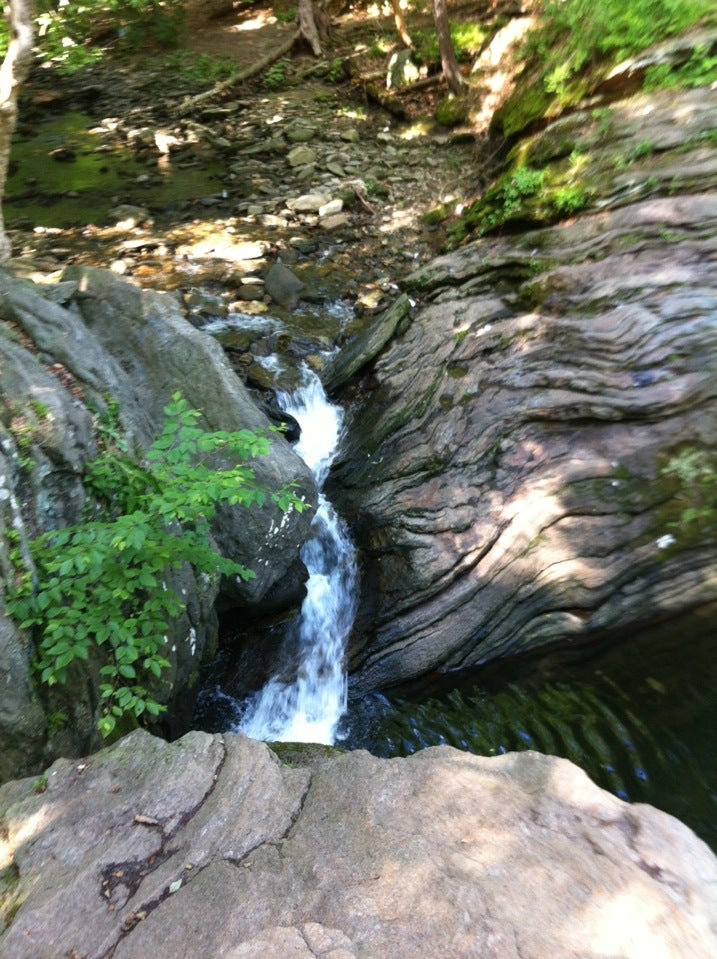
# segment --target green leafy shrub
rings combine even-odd
[[[557,213],[562,214],[572,214],[584,208],[588,201],[588,196],[584,188],[578,184],[571,186],[565,186],[556,190],[552,197],[551,202]]]
[[[41,57],[54,63],[61,72],[72,74],[86,65],[102,58],[108,38],[132,49],[139,48],[150,40],[159,46],[169,47],[178,46],[184,39],[184,6],[181,0],[87,0],[58,5],[57,0],[35,0],[35,36]],[[5,21],[0,18],[0,57],[6,53],[8,35]]]
[[[643,88],[648,91],[671,88],[694,88],[711,85],[717,81],[717,57],[709,55],[708,49],[704,46],[697,46],[689,60],[679,68],[669,64],[659,64],[649,68],[646,72]]]
[[[284,9],[275,9],[274,14],[276,18],[279,22],[288,24],[294,22],[297,17],[297,8],[294,6],[289,6]]]
[[[246,462],[269,451],[269,440],[262,434],[248,431],[207,433],[196,423],[200,415],[177,393],[165,410],[167,418],[163,429],[141,463],[129,455],[110,422],[102,425],[106,448],[90,468],[86,483],[97,505],[83,523],[42,535],[29,544],[36,570],[23,572],[7,601],[8,612],[21,628],[34,630],[38,640],[37,669],[44,684],[64,683],[75,660],[86,661],[97,646],[103,652],[100,692],[104,704],[98,728],[106,738],[121,718],[157,717],[165,708],[148,690],[170,664],[165,654],[170,623],[182,614],[186,606],[168,582],[169,571],[188,564],[196,574],[238,576],[247,581],[255,575],[251,570],[218,554],[213,547],[209,525],[219,505],[260,506],[268,496],[284,510],[304,510],[305,504],[289,489],[271,493],[255,483],[254,474]],[[238,465],[219,470],[207,459],[219,454]],[[16,566],[21,567],[20,555],[15,553]]]
[[[536,29],[532,31],[528,41],[528,52],[544,61],[552,71],[547,74],[554,84],[560,82],[559,76],[579,71],[586,62],[601,58],[619,61],[663,39],[677,35],[701,20],[715,17],[712,0],[630,0],[629,4],[621,0],[544,0],[542,16]]]
[[[272,90],[276,90],[284,87],[287,83],[287,73],[290,66],[289,62],[285,60],[279,60],[270,67],[264,77],[264,83],[266,87]]]
[[[326,80],[330,83],[338,84],[344,82],[347,78],[348,75],[346,65],[343,59],[339,57],[332,59],[326,75]]]
[[[507,136],[513,136],[539,119],[558,114],[560,110],[579,102],[610,67],[656,43],[682,33],[694,25],[717,22],[717,15],[713,0],[563,0],[544,0],[539,18],[527,36],[523,51],[527,69],[514,94],[497,112],[493,125]]]
[[[545,174],[543,170],[538,170],[525,166],[519,166],[510,175],[503,179],[493,194],[490,198],[491,210],[485,213],[480,228],[483,233],[488,232],[500,226],[510,218],[518,214],[525,200],[536,195],[542,190]]]

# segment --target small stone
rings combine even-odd
[[[294,236],[289,239],[289,245],[296,250],[304,254],[309,254],[315,252],[318,246],[316,241],[307,237],[301,236]]]
[[[326,170],[335,176],[341,178],[345,178],[346,174],[344,167],[340,164],[336,162],[331,161],[326,164]]]
[[[284,217],[271,214],[263,214],[260,218],[260,222],[265,227],[275,229],[285,229],[288,225],[288,220]]]
[[[248,276],[245,283],[241,286],[237,292],[240,299],[244,301],[249,301],[262,300],[265,294],[264,283],[257,277],[258,283],[251,283],[250,280],[256,279]]]
[[[359,132],[354,128],[352,128],[341,132],[340,136],[343,141],[351,143],[358,143],[360,140],[360,136]]]
[[[333,231],[347,225],[350,221],[350,216],[346,213],[340,212],[342,213],[336,213],[321,220],[320,224],[322,228],[327,231]]]
[[[110,210],[109,215],[110,219],[119,227],[129,229],[140,225],[150,220],[150,215],[147,209],[142,207],[130,204],[120,204]]]
[[[281,263],[276,263],[268,267],[264,274],[264,280],[266,291],[277,304],[292,309],[297,303],[300,293],[304,288],[304,284],[294,273]]]
[[[309,165],[315,163],[317,156],[315,151],[303,145],[299,145],[288,152],[287,159],[290,165],[295,168]]]
[[[287,205],[296,212],[317,212],[327,203],[327,197],[323,194],[316,194],[312,193],[299,196],[296,200],[287,202]]]
[[[313,139],[316,134],[316,132],[314,128],[302,126],[298,126],[285,131],[286,138],[291,142],[298,143],[304,143]]]
[[[323,204],[318,210],[319,216],[323,219],[339,213],[343,210],[343,203],[341,199],[333,199],[328,202]]]

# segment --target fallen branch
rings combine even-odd
[[[210,90],[192,97],[185,98],[180,104],[176,111],[181,115],[185,115],[191,112],[198,106],[213,98],[222,94],[233,87],[250,79],[265,70],[277,60],[289,53],[295,43],[302,35],[301,30],[296,29],[279,45],[246,69],[228,79],[217,84]]]
[[[408,112],[397,96],[371,82],[367,82],[362,84],[365,93],[368,99],[378,104],[398,119],[403,120],[407,120],[409,116]]]

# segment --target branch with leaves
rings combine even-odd
[[[186,603],[170,588],[168,572],[188,564],[196,574],[238,576],[247,581],[256,575],[249,569],[216,553],[209,525],[220,505],[249,507],[262,505],[268,498],[284,511],[302,511],[308,506],[288,488],[271,492],[256,484],[248,461],[269,452],[269,439],[263,434],[247,430],[207,433],[197,423],[200,415],[177,393],[166,408],[166,425],[141,464],[114,443],[91,465],[86,481],[99,515],[65,529],[44,534],[29,544],[35,570],[25,570],[7,600],[7,611],[22,629],[32,629],[38,637],[37,671],[48,686],[65,682],[72,662],[88,660],[95,646],[104,650],[100,690],[103,707],[98,725],[103,737],[112,734],[120,718],[156,717],[166,709],[149,690],[169,665],[166,653],[170,623],[182,615]],[[213,464],[216,453],[237,463],[229,469],[217,469]]]

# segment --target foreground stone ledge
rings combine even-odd
[[[628,805],[597,787],[569,761],[528,752],[485,759],[440,746],[406,759],[380,760],[364,752],[303,751],[299,768],[283,766],[268,747],[240,736],[191,733],[171,745],[140,731],[84,761],[57,761],[42,781],[20,780],[0,788],[0,955],[5,959],[184,957],[382,959],[435,959],[439,956],[526,959],[618,956],[622,959],[712,959],[717,953],[717,858],[685,825],[647,805]]]

